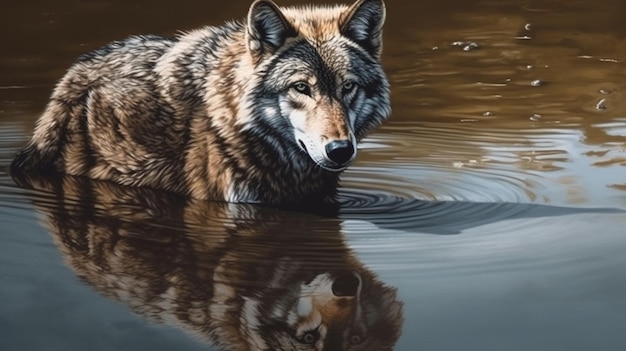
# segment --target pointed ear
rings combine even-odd
[[[386,12],[385,5],[383,0],[358,0],[343,15],[340,23],[341,33],[348,38],[360,45],[368,52],[379,60],[382,53],[382,28],[385,20]]]
[[[270,0],[256,0],[251,6],[248,13],[246,38],[248,50],[257,59],[264,55],[273,53],[281,47],[287,38],[296,36],[297,32],[289,22],[275,3]]]

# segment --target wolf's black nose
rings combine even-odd
[[[333,295],[340,297],[349,297],[357,295],[360,284],[360,279],[353,274],[342,274],[336,278],[332,285],[332,289]]]
[[[346,163],[353,157],[355,150],[353,145],[351,141],[347,140],[337,140],[326,144],[325,149],[329,159],[338,164],[342,165]]]

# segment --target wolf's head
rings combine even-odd
[[[357,152],[356,143],[372,128],[379,125],[390,114],[389,95],[389,86],[379,61],[382,49],[382,28],[385,17],[385,7],[382,0],[359,0],[351,6],[295,8],[280,8],[270,0],[257,0],[250,7],[246,29],[247,48],[255,65],[255,74],[249,108],[276,132],[277,130],[290,141],[289,147],[306,152],[315,163],[326,170],[338,172],[344,169],[355,159]]]

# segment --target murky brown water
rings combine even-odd
[[[249,1],[16,2],[3,6],[0,16],[3,39],[0,64],[0,350],[125,350],[154,349],[218,350],[210,341],[232,339],[224,349],[242,350],[226,331],[202,339],[209,327],[227,329],[225,315],[237,310],[236,298],[252,291],[269,304],[324,273],[334,280],[356,271],[363,287],[361,294],[379,323],[370,328],[367,341],[394,338],[394,331],[403,329],[395,350],[618,350],[626,348],[626,255],[626,103],[624,97],[626,77],[626,2],[614,0],[582,1],[464,1],[408,2],[388,0],[384,64],[393,88],[393,118],[363,143],[358,162],[343,175],[342,214],[334,218],[185,201],[158,194],[69,179],[56,183],[35,183],[36,190],[20,190],[4,171],[16,150],[26,140],[57,79],[78,55],[129,34],[168,34],[245,15]],[[263,290],[267,287],[281,287],[279,296]],[[271,281],[279,271],[285,278]]]

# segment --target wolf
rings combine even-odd
[[[36,170],[82,176],[127,185],[165,190],[198,199],[283,205],[288,204],[334,202],[340,173],[353,162],[357,154],[357,143],[390,115],[389,84],[381,65],[382,29],[385,18],[385,6],[383,0],[359,0],[351,5],[317,6],[282,8],[268,0],[257,0],[251,4],[246,20],[228,22],[219,27],[208,26],[169,38],[154,35],[136,36],[114,42],[78,58],[57,85],[44,112],[38,120],[31,141],[16,155],[11,171]]]
[[[154,322],[176,326],[222,350],[236,351],[341,350],[392,350],[400,336],[403,322],[403,303],[398,298],[396,289],[384,283],[357,258],[341,231],[341,221],[307,213],[290,212],[249,204],[236,204],[192,199],[144,187],[131,187],[87,178],[64,175],[56,178],[35,176],[16,178],[18,185],[34,190],[32,199],[65,262],[81,280],[105,296],[121,302],[134,312]]]

